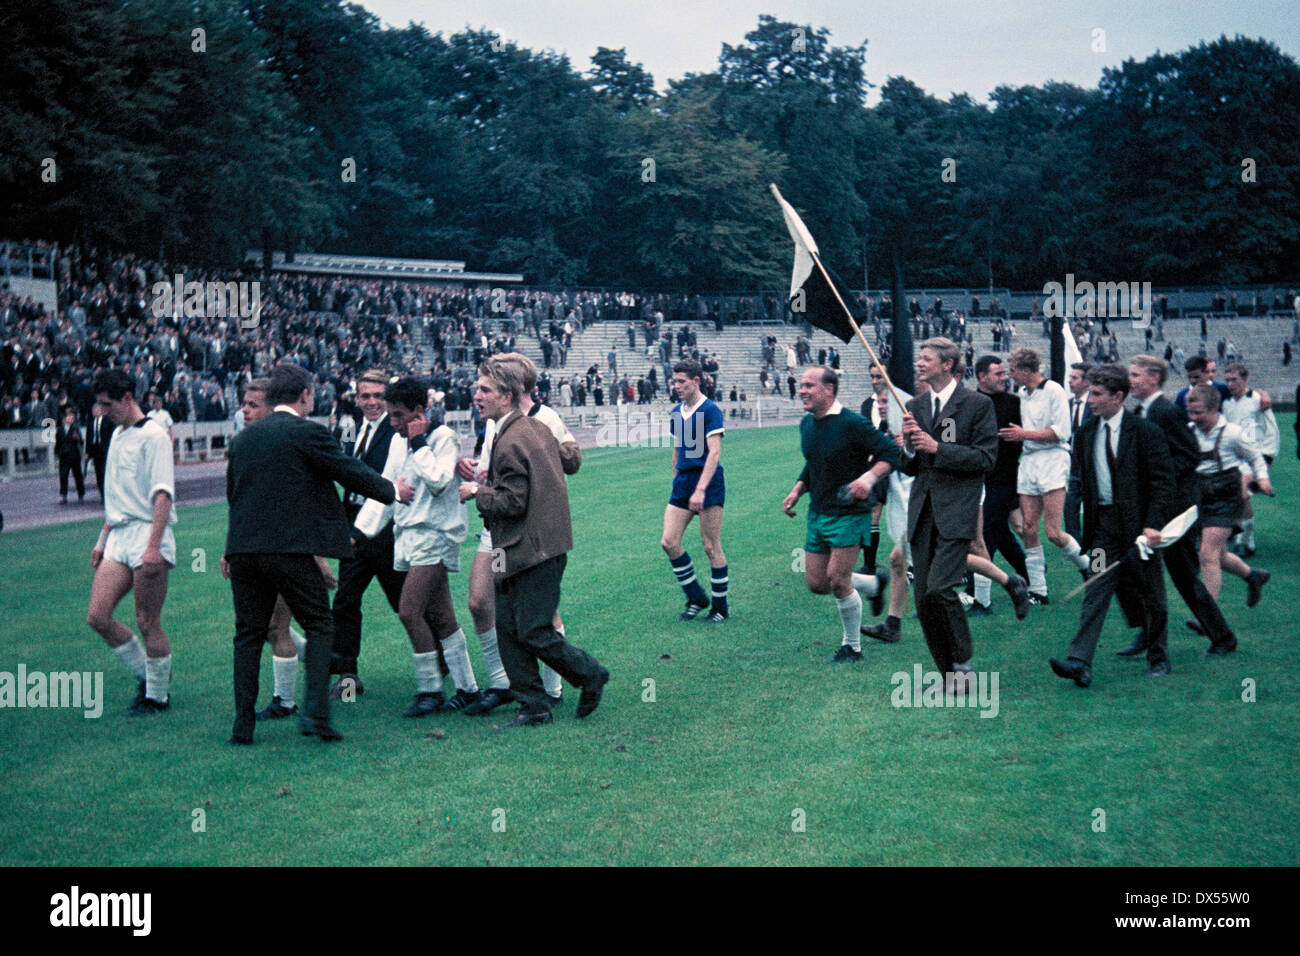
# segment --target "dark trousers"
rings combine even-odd
[[[1121,594],[1121,604],[1140,617],[1141,641],[1146,645],[1149,664],[1155,665],[1167,660],[1167,606],[1161,563],[1157,558],[1141,561],[1134,551],[1120,566],[1089,586],[1085,592],[1079,627],[1068,649],[1068,657],[1091,664],[1112,597],[1118,590]],[[1117,508],[1102,505],[1099,509],[1096,536],[1090,550],[1100,549],[1108,556],[1129,554],[1132,544],[1121,528]]]
[[[1204,630],[1212,645],[1231,645],[1236,639],[1219,606],[1205,587],[1199,575],[1200,571],[1197,537],[1194,528],[1172,545],[1159,552],[1176,590],[1188,608]],[[1119,592],[1120,603],[1130,628],[1142,625],[1141,595]]]
[[[97,490],[102,501],[104,497],[104,475],[106,464],[106,452],[103,456],[98,454],[92,456],[91,460],[93,464],[96,480]]]
[[[1081,520],[1081,512],[1083,505],[1082,491],[1078,482],[1071,478],[1067,485],[1067,491],[1064,501],[1064,508],[1063,523],[1065,531],[1077,542],[1082,539]]]
[[[1200,577],[1199,557],[1195,535],[1189,532],[1177,542],[1163,551],[1164,561],[1175,588],[1189,609],[1204,629],[1213,645],[1232,644],[1235,638],[1218,604],[1205,587]]]
[[[357,674],[362,633],[362,603],[366,589],[377,577],[389,604],[396,614],[406,573],[393,569],[394,540],[391,524],[386,530],[356,547],[352,558],[340,559],[337,590],[333,602],[333,643],[329,672],[335,674]]]
[[[228,557],[236,620],[234,659],[235,736],[252,737],[261,657],[277,595],[283,596],[294,617],[302,625],[307,642],[305,666],[306,674],[304,717],[327,721],[329,717],[328,691],[330,651],[335,633],[324,580],[313,557],[308,554],[235,554]]]
[[[1009,524],[1009,516],[1020,504],[1014,481],[1009,483],[991,482],[986,485],[983,509],[983,525],[984,543],[991,559],[999,552],[1018,575],[1027,579],[1028,575],[1024,550]]]
[[[559,602],[562,576],[567,562],[567,555],[560,555],[496,582],[495,609],[499,651],[513,694],[527,712],[549,711],[547,696],[536,665],[540,659],[571,684],[580,688],[591,684],[600,673],[601,665],[592,656],[568,643],[552,624]]]
[[[61,458],[59,462],[59,492],[61,497],[66,498],[68,491],[68,477],[70,471],[73,475],[79,499],[84,497],[85,491],[84,477],[80,457],[75,458]]]
[[[974,653],[967,619],[955,590],[963,585],[966,572],[966,558],[972,540],[940,537],[932,507],[927,497],[910,540],[913,565],[913,583],[917,613],[928,647],[938,669],[942,672],[952,671],[954,663],[967,663]]]

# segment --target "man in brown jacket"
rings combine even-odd
[[[473,497],[492,536],[494,550],[503,554],[504,562],[494,561],[498,647],[514,695],[522,707],[510,727],[549,723],[552,718],[536,661],[541,660],[582,691],[576,713],[582,719],[597,708],[610,673],[596,659],[568,643],[552,624],[560,599],[561,580],[572,542],[569,505],[559,446],[549,428],[518,410],[524,386],[522,366],[493,357],[481,364],[474,402],[483,417],[497,422],[486,484],[466,482],[459,487],[462,502]]]

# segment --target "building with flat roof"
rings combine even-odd
[[[465,271],[465,261],[414,259],[359,256],[318,253],[296,253],[292,262],[288,262],[283,251],[272,254],[272,271],[313,275],[364,277],[432,282],[458,287],[478,285],[499,286],[523,283],[523,275]],[[263,260],[262,250],[249,249],[244,261],[255,268],[260,268]]]

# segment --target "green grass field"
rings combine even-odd
[[[682,598],[657,542],[670,477],[667,449],[593,449],[571,482],[576,544],[566,575],[562,608],[571,640],[599,657],[614,675],[598,712],[576,722],[572,689],[552,726],[504,731],[505,709],[483,719],[444,715],[414,722],[398,716],[414,691],[409,643],[376,586],[368,596],[362,666],[367,693],[334,713],[346,740],[332,747],[298,734],[295,719],[259,725],[255,748],[230,748],[232,604],[218,567],[225,529],[225,505],[179,506],[178,543],[183,556],[205,548],[207,571],[195,572],[187,556],[172,574],[164,621],[173,646],[173,710],[149,720],[124,715],[136,685],[85,623],[95,523],[5,534],[0,541],[0,671],[103,670],[107,705],[100,719],[72,710],[0,709],[0,863],[10,865],[669,864],[1247,866],[1300,864],[1295,789],[1300,692],[1296,676],[1300,478],[1287,418],[1275,479],[1279,497],[1259,505],[1261,546],[1254,563],[1274,573],[1258,609],[1246,611],[1244,582],[1228,577],[1222,603],[1242,648],[1228,659],[1204,660],[1205,641],[1183,628],[1186,609],[1170,587],[1171,678],[1144,679],[1145,664],[1113,656],[1131,637],[1113,606],[1088,691],[1052,676],[1046,658],[1063,655],[1081,605],[1059,601],[1079,580],[1061,559],[1050,563],[1053,603],[1017,625],[1005,595],[995,588],[995,617],[974,621],[975,667],[1000,674],[999,714],[985,720],[973,709],[894,709],[891,674],[931,663],[909,602],[901,644],[867,646],[861,664],[830,666],[841,631],[832,599],[809,594],[793,565],[805,525],[778,508],[801,465],[794,429],[734,431],[724,442],[729,495],[723,541],[731,569],[732,620],[721,626],[677,622]],[[461,625],[470,628],[464,573],[452,576]],[[271,697],[268,651],[259,702]],[[696,567],[707,564],[692,526]],[[129,599],[117,616],[133,625]],[[1242,701],[1248,679],[1258,699]]]

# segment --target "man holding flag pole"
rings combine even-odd
[[[909,502],[908,539],[912,549],[918,617],[933,658],[951,692],[960,693],[967,685],[957,679],[971,673],[972,644],[967,619],[956,596],[956,586],[964,581],[967,555],[976,532],[984,473],[993,465],[998,441],[994,408],[987,397],[960,387],[961,351],[948,339],[931,339],[922,345],[917,363],[918,377],[929,384],[931,391],[904,404],[848,307],[844,287],[820,261],[815,243],[797,214],[773,184],[772,191],[780,205],[795,248],[790,308],[805,312],[810,323],[846,341],[855,333],[882,374],[889,395],[903,412],[903,472],[917,477]],[[801,489],[798,483],[783,504],[789,514]],[[816,388],[811,370],[806,377],[806,389]]]
[[[875,484],[886,479],[899,457],[896,447],[865,419],[842,407],[837,398],[839,374],[828,366],[813,366],[803,372],[799,392],[807,413],[801,424],[801,445],[807,464],[782,504],[783,512],[793,517],[795,504],[805,492],[811,495],[805,551],[805,575],[809,589],[817,594],[834,594],[843,627],[843,640],[831,662],[843,663],[861,660],[862,589],[871,599],[873,614],[880,614],[889,575],[865,575],[853,573],[864,531],[870,520],[870,506],[866,503]],[[852,299],[844,283],[820,262],[815,243],[798,215],[773,185],[771,189],[781,207],[796,249],[791,288],[791,311],[804,314],[809,322],[848,343],[855,333],[880,371],[895,402],[902,408],[901,400],[846,303]]]

